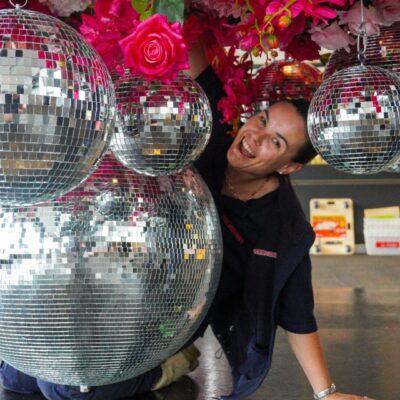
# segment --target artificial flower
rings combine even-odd
[[[158,14],[156,14],[142,22],[134,21],[135,28],[130,35],[119,41],[124,57],[124,64],[134,72],[141,74],[146,80],[159,79],[166,83],[171,82],[180,70],[189,68],[187,50],[182,34],[181,27],[178,22],[170,25],[166,17]]]
[[[299,61],[310,60],[310,61],[315,60],[319,58],[319,52],[320,48],[318,44],[309,36],[311,35],[304,33],[306,34],[298,35],[285,47],[285,53],[290,56],[294,59]]]
[[[45,5],[55,14],[61,17],[65,17],[69,16],[73,13],[78,12],[82,12],[92,4],[94,0],[39,0],[39,2]]]
[[[139,19],[139,15],[133,8],[130,0],[96,0],[95,2],[94,9],[96,17],[108,25],[112,29],[117,30],[121,32],[131,32],[133,26],[133,22]]]
[[[220,18],[232,16],[238,18],[244,13],[247,7],[246,5],[246,1],[232,0],[234,1],[220,0],[195,0],[194,2],[196,6],[201,8],[201,9],[210,11],[215,14]]]
[[[350,37],[350,35],[342,29],[339,25],[337,21],[336,21],[324,29],[320,26],[318,26],[310,30],[311,35],[311,39],[320,46],[328,50],[332,50],[332,51],[343,48],[349,52],[349,45],[354,44],[355,39]]]
[[[339,23],[341,25],[346,24],[353,35],[358,35],[360,31],[361,21],[361,3],[357,2],[352,8],[341,17]],[[364,6],[364,19],[366,32],[367,36],[379,34],[380,30],[380,26],[381,22],[375,8],[372,7],[368,8]]]
[[[396,21],[400,20],[400,0],[374,0],[373,4],[382,23],[386,25],[389,25]]]

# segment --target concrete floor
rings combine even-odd
[[[400,257],[384,257],[357,255],[348,257],[322,256],[313,258],[313,274],[316,302],[316,312],[320,328],[320,332],[331,373],[340,391],[368,396],[377,400],[400,400],[400,382],[399,378],[400,364]],[[228,393],[231,387],[231,382],[226,360],[214,358],[219,346],[209,331],[206,336],[197,342],[202,352],[199,368],[187,377],[157,393],[138,396],[130,400],[209,400],[219,395]],[[280,330],[277,338],[272,369],[267,379],[259,390],[247,399],[256,400],[308,400],[312,398],[312,392],[301,370],[289,349],[284,332]],[[0,400],[43,400],[42,396],[22,396],[0,391]]]

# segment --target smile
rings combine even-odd
[[[256,156],[252,149],[248,143],[244,137],[240,144],[240,152],[246,157],[251,158],[255,158]]]

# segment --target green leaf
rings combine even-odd
[[[139,13],[141,17],[140,19],[143,20],[147,18],[153,14],[154,9],[151,3],[153,3],[146,0],[132,0],[131,4],[134,9]],[[145,15],[146,17],[143,16]]]
[[[159,14],[167,16],[170,23],[173,23],[177,21],[181,22],[183,25],[184,17],[184,0],[155,0],[154,5],[155,13],[159,13]]]
[[[144,21],[145,20],[153,15],[153,10],[149,10],[149,11],[142,12],[140,15],[140,21]]]

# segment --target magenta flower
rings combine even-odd
[[[170,25],[166,17],[158,14],[156,14],[151,17],[141,22],[135,21],[133,33],[118,42],[124,55],[124,64],[134,72],[140,74],[147,80],[158,79],[166,83],[170,83],[174,79],[179,71],[189,68],[187,51],[187,47],[182,36],[181,25],[177,22]]]

